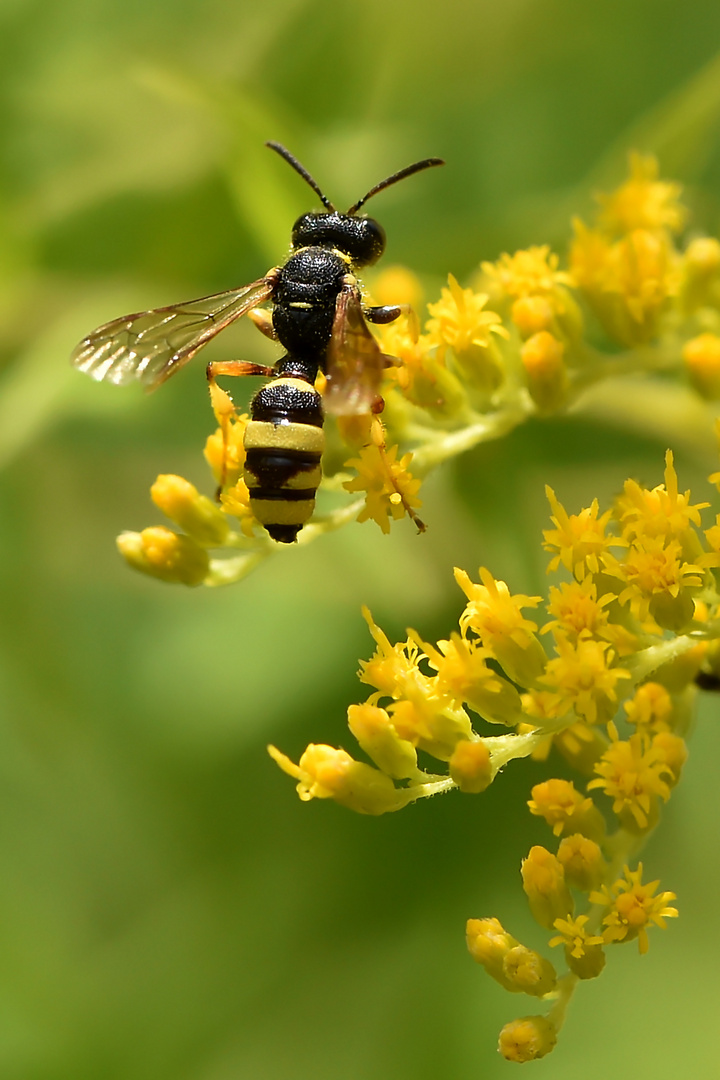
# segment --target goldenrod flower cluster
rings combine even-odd
[[[686,217],[678,185],[660,180],[655,159],[631,154],[629,177],[615,192],[599,197],[600,209],[592,226],[576,220],[566,268],[548,246],[531,247],[483,264],[470,287],[463,287],[451,273],[437,300],[427,303],[427,317],[421,328],[414,314],[378,329],[380,350],[396,360],[388,366],[382,390],[385,406],[383,418],[344,418],[337,423],[337,438],[348,446],[346,456],[326,455],[320,498],[326,505],[298,535],[303,544],[354,519],[374,522],[386,533],[393,522],[409,515],[421,530],[419,517],[421,479],[434,467],[478,443],[500,437],[530,417],[561,412],[590,385],[619,373],[677,369],[706,397],[720,397],[720,243],[711,237],[695,237],[682,251],[676,239]],[[121,535],[119,548],[132,567],[171,583],[219,585],[239,580],[269,555],[281,550],[254,521],[243,476],[243,435],[248,417],[237,413],[228,395],[213,386],[211,397],[218,427],[204,450],[220,492],[216,515],[210,511],[207,499],[179,477],[161,475],[151,491],[154,502],[182,532],[163,526]],[[380,303],[418,302],[423,288],[410,272],[394,266],[372,282],[372,300]],[[670,542],[660,549],[647,536],[633,570],[628,563],[624,573],[639,579],[660,560],[670,577],[678,573],[679,559],[688,582],[697,571]],[[355,500],[337,506],[338,494],[355,495]]]
[[[680,490],[672,452],[667,452],[663,482],[650,489],[630,479],[611,507],[595,501],[573,513],[547,487],[551,524],[542,537],[552,581],[545,596],[522,595],[481,566],[476,579],[456,568],[455,580],[466,600],[456,628],[434,643],[408,629],[406,639],[393,643],[365,610],[375,649],[358,674],[370,694],[347,710],[348,725],[365,758],[324,744],[310,744],[296,763],[272,746],[271,757],[295,780],[301,800],[330,799],[361,814],[381,815],[443,791],[481,795],[513,760],[531,757],[552,766],[558,755],[576,771],[573,781],[551,775],[528,791],[528,810],[548,824],[547,846],[533,845],[519,869],[530,911],[564,961],[564,970],[511,936],[496,917],[469,918],[466,929],[469,954],[506,990],[540,999],[547,1009],[509,1022],[500,1035],[500,1051],[508,1060],[529,1061],[552,1050],[577,983],[600,976],[611,946],[636,941],[640,953],[647,952],[650,930],[676,915],[673,893],[644,880],[640,852],[677,784],[687,755],[686,738],[698,685],[720,685],[720,519],[702,520],[709,505]],[[628,180],[601,199],[594,222],[575,221],[567,262],[543,245],[484,262],[468,287],[451,275],[421,325],[408,316],[378,330],[381,352],[397,359],[385,371],[383,420],[362,417],[339,420],[336,435],[349,448],[345,456],[329,455],[321,491],[358,498],[316,516],[299,534],[301,544],[356,518],[388,528],[407,514],[417,523],[420,481],[433,467],[481,442],[500,437],[528,418],[561,412],[592,384],[626,373],[674,372],[707,398],[720,398],[720,241],[697,236],[683,247],[678,239],[686,217],[678,185],[660,180],[655,159],[632,155]],[[133,567],[172,583],[218,585],[236,581],[277,548],[253,518],[243,474],[245,416],[238,413],[226,393],[212,387],[217,428],[204,450],[219,493],[215,502],[176,475],[158,477],[152,499],[176,528],[157,527],[121,536],[120,549]],[[372,282],[373,303],[417,302],[422,288],[412,274],[395,267]]]
[[[667,452],[664,482],[649,490],[630,479],[612,506],[602,512],[596,500],[578,513],[567,512],[550,488],[551,526],[543,534],[553,580],[546,598],[515,593],[483,567],[476,580],[459,568],[454,577],[467,601],[449,637],[431,644],[411,629],[404,640],[393,643],[365,610],[376,651],[360,665],[359,680],[371,690],[367,699],[348,708],[348,725],[368,761],[354,759],[348,751],[321,744],[309,745],[296,764],[272,746],[271,757],[296,781],[300,799],[331,799],[362,814],[383,814],[442,791],[481,794],[512,761],[531,756],[552,762],[557,754],[577,772],[575,782],[550,776],[529,791],[528,809],[550,826],[548,846],[532,846],[521,866],[521,880],[533,918],[549,933],[549,947],[562,947],[566,970],[560,974],[550,960],[514,939],[496,917],[469,918],[466,931],[469,952],[503,988],[549,1002],[547,1014],[522,1017],[504,1028],[499,1048],[509,1060],[528,1061],[553,1049],[569,998],[579,981],[597,977],[604,969],[608,946],[636,941],[641,954],[648,950],[648,931],[676,915],[673,892],[659,890],[659,881],[645,882],[637,857],[679,780],[687,755],[686,738],[698,673],[715,674],[720,662],[719,525],[703,529],[700,505],[679,489],[672,453]]]

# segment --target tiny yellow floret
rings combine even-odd
[[[601,194],[597,196],[602,208],[599,218],[599,226],[611,234],[627,234],[636,229],[661,230],[666,228],[672,232],[679,232],[685,223],[687,211],[680,201],[682,189],[678,183],[658,180],[659,168],[656,158],[651,155],[644,156],[636,152],[629,154],[630,177],[611,194]]]
[[[603,920],[603,937],[606,943],[630,941],[637,938],[640,954],[646,953],[649,947],[647,928],[653,924],[665,929],[665,918],[678,916],[677,908],[667,905],[677,897],[671,892],[664,892],[654,897],[659,881],[642,884],[642,862],[634,872],[625,867],[625,877],[617,880],[611,887],[605,886],[599,891],[590,895],[590,902],[603,905],[609,908]]]
[[[602,971],[605,965],[605,957],[602,947],[604,940],[601,935],[588,934],[586,926],[589,920],[589,915],[580,915],[575,918],[557,919],[553,927],[559,931],[559,935],[551,939],[549,943],[551,947],[563,944],[569,969],[580,978],[585,979],[597,977]]]
[[[455,579],[469,601],[459,621],[464,635],[471,629],[479,636],[483,645],[498,661],[512,680],[522,685],[531,684],[543,671],[548,658],[535,632],[538,625],[521,614],[523,607],[537,607],[541,599],[520,594],[512,595],[506,583],[495,579],[487,569],[480,567],[481,584],[473,583],[465,571],[455,567]]]
[[[606,535],[605,530],[613,512],[608,510],[600,516],[598,499],[594,500],[589,508],[583,509],[579,515],[569,515],[557,498],[550,487],[546,486],[545,491],[553,513],[551,519],[556,528],[543,531],[545,551],[556,552],[549,564],[548,572],[555,571],[561,564],[581,582],[588,572],[595,574],[600,570],[600,555],[612,546],[623,545],[616,537]]]
[[[398,449],[396,445],[384,450],[372,443],[361,448],[359,456],[346,461],[346,467],[356,470],[358,476],[342,485],[349,492],[365,492],[365,504],[356,519],[360,522],[374,520],[387,535],[390,530],[390,519],[399,520],[410,511],[414,511],[422,505],[422,501],[416,497],[422,482],[408,470],[413,456],[410,452],[397,459]]]
[[[572,782],[560,779],[550,779],[534,786],[531,792],[533,798],[527,802],[532,815],[543,817],[552,828],[554,835],[559,836],[565,833],[577,832],[594,840],[601,841],[605,833],[605,822],[602,815],[590,797],[584,796],[576,790]]]
[[[588,784],[588,790],[599,788],[613,800],[613,810],[618,816],[622,824],[633,831],[644,831],[655,826],[658,814],[658,797],[666,801],[670,795],[668,777],[672,777],[672,771],[662,751],[647,734],[637,731],[627,740],[620,740],[615,726],[611,722],[609,729],[612,742],[594,769],[600,776]]]

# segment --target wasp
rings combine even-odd
[[[261,375],[270,379],[253,397],[243,443],[246,453],[245,474],[252,512],[274,541],[291,544],[313,513],[324,445],[323,415],[361,415],[382,409],[379,387],[385,365],[394,361],[383,354],[367,323],[390,323],[408,310],[406,305],[364,306],[357,271],[378,261],[385,249],[385,231],[375,219],[357,213],[372,196],[419,171],[445,163],[439,158],[427,158],[398,171],[374,186],[345,213],[338,212],[300,162],[281,144],[269,141],[266,145],[281,156],[312,188],[326,210],[302,214],[293,225],[289,258],[249,285],[175,305],[125,315],[97,328],[79,343],[71,357],[73,365],[96,380],[121,385],[137,380],[149,390],[157,388],[195,356],[215,336],[246,313],[265,335],[281,343],[286,352],[272,368],[239,360],[208,363],[207,374],[211,382],[219,375]],[[319,372],[326,376],[322,395],[314,388]],[[260,307],[271,302],[272,314]]]

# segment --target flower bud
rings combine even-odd
[[[595,841],[576,833],[561,840],[558,848],[557,857],[563,868],[566,881],[572,886],[586,892],[599,887],[604,878],[607,866],[600,847]]]
[[[565,956],[568,967],[578,978],[585,980],[594,978],[600,975],[606,963],[606,957],[602,945],[598,944],[586,945],[581,957],[574,956],[570,948],[565,948]]]
[[[195,586],[202,583],[209,571],[209,557],[206,550],[198,545],[191,537],[176,534],[164,526],[146,528],[141,533],[123,532],[116,540],[118,550],[132,568],[166,582]]]
[[[380,769],[389,776],[398,779],[410,778],[416,776],[418,771],[416,750],[412,743],[400,737],[394,727],[386,710],[372,705],[350,705],[347,711],[349,728],[361,747]]]
[[[308,801],[314,798],[329,798],[359,813],[377,815],[402,808],[409,801],[404,791],[395,787],[390,777],[364,763],[355,761],[346,751],[322,744],[309,744],[297,765],[273,746],[268,747],[269,754],[285,773],[298,779],[297,792],[302,801]]]
[[[678,782],[682,768],[688,758],[688,751],[686,743],[681,737],[669,732],[660,731],[653,738],[652,749],[661,751],[664,759],[670,770],[672,775],[664,774],[664,779],[671,788]]]
[[[556,836],[569,832],[578,832],[597,841],[603,840],[606,829],[605,819],[590,797],[584,796],[576,791],[572,782],[554,778],[534,786],[531,792],[532,798],[528,803],[531,813],[537,816],[542,816],[552,828]]]
[[[503,971],[511,989],[526,993],[532,996],[541,997],[555,989],[557,982],[557,976],[553,965],[538,953],[522,945],[518,945],[507,952],[503,960]]]
[[[682,355],[688,375],[695,389],[704,397],[709,400],[717,400],[720,396],[720,337],[713,333],[705,332],[687,341],[682,350]]]
[[[527,858],[523,860],[521,870],[524,891],[527,895],[532,914],[538,923],[547,929],[552,929],[556,919],[563,919],[573,914],[574,906],[572,897],[566,884],[563,867],[556,856],[540,845],[531,848]]]
[[[505,971],[504,962],[509,952],[520,945],[517,940],[507,933],[497,918],[485,918],[483,919],[468,919],[466,926],[466,941],[469,952],[475,961],[483,966],[488,974],[508,990],[516,990]]]
[[[498,1050],[507,1061],[522,1063],[538,1059],[552,1051],[557,1041],[557,1031],[554,1024],[547,1018],[539,1015],[520,1018],[505,1025],[500,1034]]]
[[[457,744],[449,761],[449,768],[450,776],[462,792],[471,793],[479,793],[485,790],[493,780],[490,754],[485,743],[481,740],[461,740]]]
[[[543,330],[529,338],[521,348],[521,360],[526,371],[528,389],[539,410],[546,412],[554,411],[562,407],[566,402],[568,390],[567,370],[564,361],[564,347],[561,341],[548,332]]]
[[[553,308],[547,298],[537,295],[528,295],[516,299],[512,306],[511,317],[524,340],[540,332],[553,330],[554,314]]]
[[[205,496],[200,494],[194,486],[182,477],[170,474],[159,475],[151,489],[151,496],[156,506],[198,543],[209,546],[220,546],[226,541],[229,531],[227,519],[218,506]]]

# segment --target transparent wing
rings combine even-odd
[[[358,286],[353,282],[342,289],[337,299],[331,339],[328,351],[327,368],[327,384],[323,399],[323,405],[326,412],[336,415],[361,415],[369,412],[379,396],[380,385],[385,364],[384,355],[368,327],[363,315],[361,297]]]
[[[96,329],[77,346],[71,357],[72,364],[96,380],[122,385],[138,379],[148,390],[156,388],[193,357],[197,351],[231,323],[255,307],[270,299],[276,278],[272,273],[246,286],[179,304],[123,316]]]

